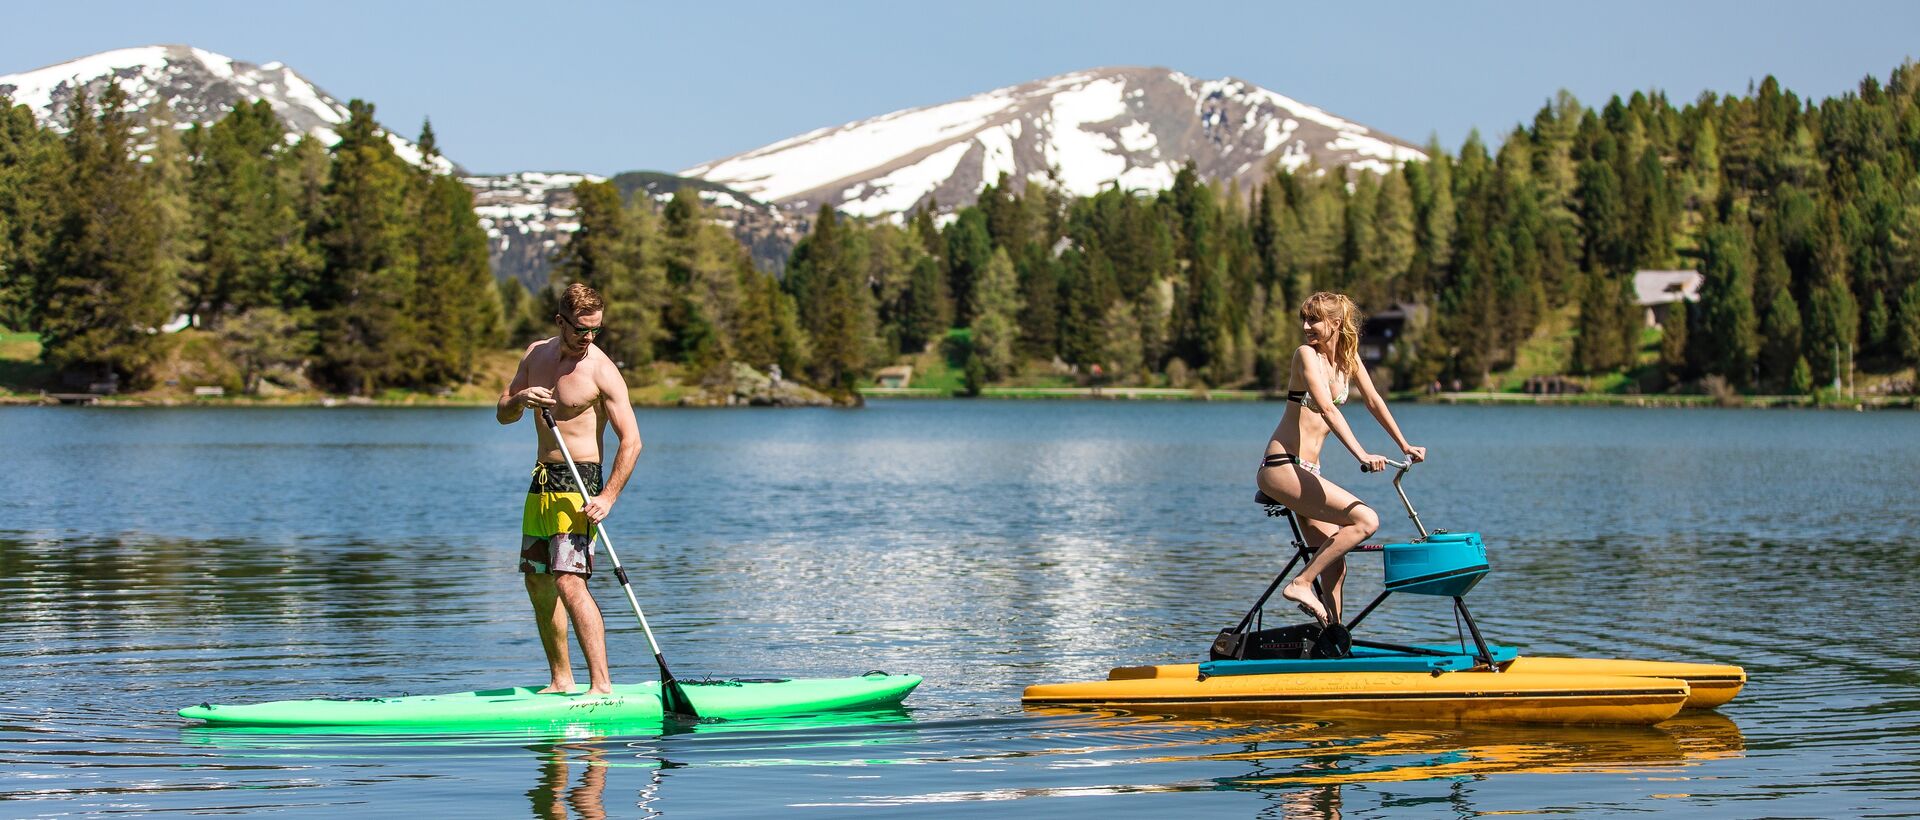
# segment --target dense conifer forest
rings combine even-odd
[[[1920,74],[1910,62],[1839,97],[1807,102],[1767,78],[1743,96],[1706,95],[1677,107],[1661,93],[1635,93],[1592,110],[1563,92],[1492,146],[1480,136],[1383,175],[1332,168],[1275,169],[1253,191],[1210,184],[1187,169],[1170,189],[1066,196],[1043,180],[989,184],[975,203],[945,215],[925,207],[896,222],[817,213],[780,276],[763,271],[687,187],[666,202],[624,197],[612,181],[575,188],[580,227],[556,257],[553,281],[592,283],[609,297],[607,347],[638,381],[670,365],[697,377],[743,361],[844,390],[900,357],[943,350],[976,386],[1047,366],[1125,384],[1182,383],[1271,388],[1299,340],[1298,305],[1313,290],[1343,290],[1370,312],[1398,306],[1408,317],[1381,371],[1401,389],[1443,380],[1489,387],[1552,327],[1571,329],[1564,370],[1651,392],[1699,390],[1703,381],[1744,392],[1805,394],[1849,368],[1894,375],[1920,364]],[[430,388],[474,379],[476,357],[548,334],[549,297],[492,277],[470,193],[457,181],[399,160],[359,100],[334,147],[290,137],[266,104],[241,105],[211,127],[133,121],[112,88],[58,130],[38,126],[28,109],[0,101],[0,329],[38,333],[49,366],[116,373],[130,387],[149,382],[171,318],[184,313],[244,370],[249,391],[265,372],[296,367],[325,390],[360,395],[395,387]],[[1696,269],[1704,275],[1699,301],[1671,310],[1659,330],[1646,328],[1630,282],[1641,269]],[[435,152],[430,125],[418,142]]]

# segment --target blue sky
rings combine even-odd
[[[1596,108],[1612,94],[1659,87],[1680,102],[1706,91],[1741,92],[1767,73],[1812,99],[1842,93],[1920,52],[1920,2],[1638,2],[1270,3],[820,2],[641,3],[637,2],[213,2],[209,0],[59,3],[37,0],[0,10],[0,73],[14,73],[117,47],[182,42],[252,62],[284,61],[337,97],[371,99],[384,123],[410,136],[429,115],[446,154],[474,171],[680,169],[822,127],[1066,72],[1103,65],[1160,65],[1203,77],[1236,76],[1416,143],[1434,134],[1451,150],[1475,127],[1495,140],[1563,87]]]

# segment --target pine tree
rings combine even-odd
[[[1707,373],[1721,375],[1737,387],[1750,383],[1755,355],[1759,345],[1756,316],[1752,300],[1751,250],[1746,232],[1737,226],[1721,224],[1708,229],[1703,241],[1700,333],[1691,337],[1700,347],[1698,358]]]
[[[263,101],[239,106],[199,135],[200,151],[190,183],[198,233],[191,274],[185,283],[188,308],[202,326],[216,327],[224,316],[279,302],[275,294],[288,289],[278,284],[299,259],[299,249],[290,246],[303,242],[305,230],[283,176],[276,168],[278,156],[284,150],[286,129],[269,104]]]
[[[1062,258],[1065,263],[1062,288],[1065,304],[1061,322],[1061,354],[1070,364],[1087,365],[1099,362],[1107,349],[1105,314],[1107,306],[1116,298],[1112,264],[1097,247],[1085,253],[1072,249]]]
[[[506,278],[497,281],[498,298],[505,321],[505,341],[509,348],[522,348],[548,334],[551,327],[550,306],[544,305],[518,279]]]
[[[582,182],[573,187],[580,227],[554,257],[553,280],[557,286],[579,281],[597,289],[607,303],[602,322],[610,330],[595,342],[620,365],[627,378],[644,380],[655,357],[655,345],[664,337],[662,311],[669,295],[661,253],[654,252],[662,242],[652,214],[642,206],[623,208],[618,190],[611,182]],[[542,299],[545,333],[553,333],[553,296]]]
[[[58,206],[60,215],[49,246],[44,271],[46,304],[39,323],[45,360],[64,368],[104,368],[138,385],[160,350],[154,329],[168,320],[174,297],[174,283],[166,279],[159,258],[159,223],[150,175],[135,156],[135,134],[127,113],[125,93],[113,82],[104,91],[97,112],[83,91],[76,92],[70,111],[71,122],[65,140],[67,181]]]
[[[1916,281],[1906,288],[1901,297],[1897,311],[1896,334],[1898,355],[1905,364],[1912,366],[1920,366],[1920,281]]]
[[[1685,194],[1688,206],[1696,210],[1703,209],[1718,199],[1721,184],[1719,132],[1713,116],[1700,116],[1698,126],[1685,161],[1688,184]]]
[[[916,258],[909,275],[901,333],[901,347],[904,353],[924,351],[929,343],[944,336],[950,323],[951,300],[946,289],[947,280],[938,258],[920,253]]]
[[[976,281],[976,293],[970,301],[979,308],[973,324],[973,346],[990,379],[1002,378],[1013,373],[1015,364],[1015,345],[1018,334],[1018,317],[1023,307],[1018,280],[1013,264],[1004,248],[997,248],[982,274]]]
[[[810,234],[795,248],[785,284],[797,307],[799,323],[811,344],[811,372],[817,382],[848,390],[866,370],[870,353],[878,346],[875,337],[877,319],[871,291],[866,285],[855,226],[842,220],[829,206],[823,206]],[[977,226],[984,238],[983,223]]]
[[[24,329],[38,327],[40,313],[46,302],[44,258],[61,210],[60,188],[69,176],[63,167],[66,155],[62,141],[49,129],[41,128],[28,106],[13,106],[5,96],[0,94],[0,327]]]
[[[487,239],[475,216],[472,193],[452,176],[433,175],[423,181],[416,235],[416,253],[420,264],[412,305],[436,327],[424,349],[421,377],[426,384],[442,384],[466,381],[473,376],[476,357],[481,350],[497,348],[505,342],[505,313],[489,266]],[[431,144],[429,131],[422,136],[423,147]]]
[[[734,340],[734,349],[737,360],[756,368],[763,368],[778,361],[778,349],[775,338],[774,313],[779,292],[776,278],[748,266],[739,269],[740,312],[737,320],[738,326]]]
[[[1420,169],[1420,174],[1409,174],[1409,183],[1420,181],[1419,186],[1411,185],[1416,211],[1416,234],[1415,281],[1410,284],[1416,291],[1427,291],[1436,287],[1436,277],[1451,265],[1453,236],[1457,220],[1456,205],[1453,194],[1452,161],[1440,148],[1436,137],[1430,139],[1427,148],[1429,162],[1414,166]],[[1296,301],[1304,294],[1294,293]]]
[[[1602,160],[1589,160],[1579,165],[1577,194],[1580,204],[1579,210],[1585,241],[1585,264],[1589,269],[1620,273],[1630,273],[1634,267],[1634,244],[1629,237],[1618,177],[1610,163]],[[1604,138],[1603,144],[1611,144],[1611,138]]]
[[[779,288],[779,283],[768,276],[768,287],[773,288],[774,325],[774,337],[776,360],[786,374],[799,374],[805,372],[811,365],[813,354],[811,339],[800,322],[798,309],[794,297]]]
[[[1619,322],[1619,291],[1613,278],[1598,270],[1589,271],[1583,290],[1574,353],[1575,366],[1584,373],[1602,373],[1618,369],[1627,363],[1621,352],[1628,347]]]
[[[970,301],[976,290],[975,279],[981,275],[991,258],[993,247],[984,212],[977,208],[968,208],[961,211],[958,218],[945,232],[948,266],[948,288],[956,302],[953,312],[955,326],[970,327],[979,306]]]
[[[157,243],[156,252],[157,276],[171,284],[177,295],[180,282],[192,268],[190,257],[193,250],[194,218],[190,191],[191,159],[168,109],[161,106],[158,114],[147,124],[151,143],[146,152],[146,168],[151,181]],[[169,319],[178,305],[169,303],[168,308]]]
[[[425,340],[407,301],[414,295],[418,262],[412,235],[416,211],[410,206],[414,171],[398,158],[375,124],[373,105],[357,100],[349,103],[349,121],[342,128],[325,194],[325,219],[320,238],[327,264],[314,302],[321,312],[318,331],[322,378],[336,388],[359,396],[411,380]]]
[[[1283,293],[1268,292],[1261,316],[1261,334],[1258,341],[1258,357],[1256,366],[1263,389],[1272,391],[1284,389],[1293,353],[1301,342],[1301,326],[1296,313]]]
[[[1801,359],[1802,347],[1802,328],[1800,310],[1790,291],[1781,288],[1775,294],[1767,309],[1764,320],[1760,326],[1761,342],[1760,346],[1759,369],[1763,383],[1777,387],[1787,387],[1790,383],[1795,363]]]
[[[1023,356],[1050,359],[1056,355],[1058,347],[1059,293],[1059,277],[1055,260],[1049,248],[1032,242],[1015,262],[1022,308],[1017,321],[1020,329],[1017,351]]]
[[[1847,374],[1852,357],[1858,353],[1856,346],[1859,326],[1859,310],[1842,272],[1834,271],[1823,283],[1809,294],[1806,331],[1806,349],[1816,384],[1826,384]]]
[[[280,267],[272,283],[274,301],[283,309],[292,312],[312,309],[323,296],[322,281],[326,257],[320,239],[325,227],[325,191],[331,172],[331,160],[327,150],[312,136],[304,136],[276,157],[273,170],[277,178],[277,186],[288,198],[287,213],[272,221],[280,235],[277,242],[280,253],[277,263]]]
[[[1687,358],[1689,323],[1689,303],[1683,299],[1671,304],[1661,324],[1661,364],[1666,368],[1670,382],[1678,383],[1688,376],[1688,362]]]
[[[1396,170],[1387,175],[1382,183],[1373,217],[1373,245],[1366,249],[1367,265],[1379,282],[1385,298],[1400,299],[1406,297],[1393,285],[1404,279],[1414,257],[1416,237],[1413,200],[1403,170]]]

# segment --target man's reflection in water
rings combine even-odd
[[[575,743],[558,743],[532,749],[545,754],[540,770],[540,776],[534,788],[528,791],[533,816],[546,820],[567,820],[572,817],[582,820],[602,820],[607,816],[602,803],[608,768],[604,759],[604,750],[591,742]],[[569,789],[570,758],[577,758],[585,765],[580,783]]]

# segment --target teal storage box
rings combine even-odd
[[[1489,572],[1486,549],[1478,532],[1455,533],[1436,532],[1419,542],[1387,544],[1384,548],[1385,587],[1388,591],[1443,596],[1463,596]]]

